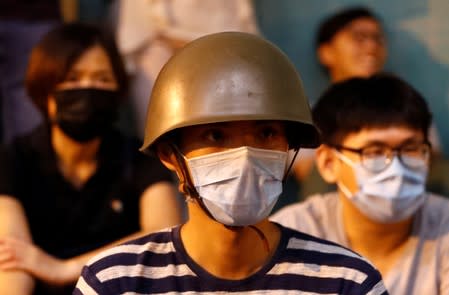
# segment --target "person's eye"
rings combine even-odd
[[[223,142],[225,138],[224,132],[222,130],[216,129],[209,129],[211,130],[207,130],[204,134],[205,139],[210,142],[213,143],[218,144]]]
[[[412,144],[401,147],[401,149],[400,149],[402,154],[407,156],[418,157],[427,156],[428,152],[429,153],[429,147],[423,144]]]
[[[363,32],[353,31],[351,35],[354,41],[355,40],[357,42],[362,42],[366,39],[367,39],[366,33],[365,35]]]
[[[262,137],[267,139],[272,138],[275,136],[276,136],[277,132],[274,128],[268,127],[266,127],[262,129],[261,133]]]
[[[385,45],[386,41],[385,35],[384,37],[382,34],[374,34],[373,36],[373,40],[379,44],[380,45]]]
[[[381,146],[370,146],[372,147],[368,147],[364,148],[362,152],[365,157],[369,157],[372,158],[386,155],[388,152],[386,148]]]
[[[102,83],[113,83],[114,81],[113,77],[111,75],[103,74],[104,75],[100,75],[97,77],[97,81],[101,82]]]
[[[69,72],[66,77],[64,81],[65,82],[76,82],[80,80],[80,79],[79,75],[75,72]]]

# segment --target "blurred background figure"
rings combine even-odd
[[[315,54],[318,62],[328,76],[330,83],[334,83],[355,77],[368,77],[381,71],[385,64],[387,56],[386,38],[380,18],[367,8],[358,6],[343,9],[327,17],[319,24],[315,38]],[[302,198],[313,193],[330,191],[334,188],[333,184],[326,183],[321,177],[315,167],[315,150],[305,149],[300,152],[293,168],[295,176],[289,179],[289,186],[293,188],[295,180],[298,184],[296,195]]]
[[[26,77],[26,90],[44,118],[43,123],[27,135],[18,137],[0,153],[0,294],[30,294],[35,283],[35,294],[71,294],[74,283],[86,261],[100,249],[135,236],[181,223],[181,210],[172,180],[172,174],[154,157],[146,157],[137,150],[141,141],[123,135],[114,127],[120,103],[126,96],[128,81],[122,61],[113,39],[94,26],[74,23],[60,26],[50,31],[34,48],[31,55]]]
[[[117,38],[120,51],[124,55],[128,69],[132,73],[131,96],[132,111],[134,115],[135,124],[138,136],[142,137],[144,130],[147,105],[154,81],[161,68],[172,54],[188,42],[203,35],[223,31],[242,31],[258,34],[258,28],[251,0],[149,0],[120,0],[118,9]]]
[[[316,54],[319,63],[327,73],[331,83],[333,83],[355,77],[368,77],[382,70],[386,61],[387,53],[386,42],[383,28],[380,19],[369,10],[363,7],[351,7],[342,10],[324,19],[318,27],[315,46]],[[311,150],[304,150],[295,165],[295,175],[298,181],[302,181],[309,176],[314,164],[314,152]],[[314,180],[314,184],[320,181]]]
[[[332,83],[355,77],[368,77],[382,70],[385,64],[387,55],[386,38],[380,19],[372,12],[368,9],[364,7],[353,7],[340,11],[324,20],[319,27],[316,38],[316,50],[319,63],[324,67],[328,74]]]

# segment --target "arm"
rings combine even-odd
[[[59,259],[46,253],[38,247],[32,244],[30,239],[21,239],[14,236],[6,238],[0,239],[0,257],[6,257],[6,259],[0,259],[0,268],[6,270],[17,270],[24,271],[41,280],[51,285],[62,285],[74,283],[80,275],[82,267],[94,256],[106,249],[148,233],[166,227],[175,225],[181,222],[181,212],[173,185],[168,182],[159,182],[150,186],[143,192],[140,203],[141,211],[141,226],[142,230],[93,251],[65,260]],[[4,293],[7,294],[21,294],[19,293]]]
[[[14,237],[17,239],[31,243],[31,236],[29,231],[25,214],[21,205],[17,200],[9,196],[4,195],[0,195],[0,240],[7,236]],[[34,287],[34,280],[28,273],[22,270],[10,271],[6,271],[0,270],[0,294],[14,294],[23,295],[32,294]],[[0,251],[0,260],[5,259],[4,252]],[[0,248],[2,248],[2,244],[0,244]]]
[[[174,186],[169,182],[162,181],[152,185],[143,192],[140,202],[140,224],[144,232],[151,232],[179,224],[183,221],[181,205],[177,196],[177,192]]]
[[[178,224],[182,221],[181,214],[181,207],[178,200],[176,190],[170,182],[161,181],[150,186],[142,193],[140,205],[141,209],[141,226],[145,231],[150,232]],[[81,276],[78,281],[75,289],[74,294],[79,295],[83,294],[87,295],[94,294],[111,294],[111,290],[106,290],[104,285],[98,280],[95,273],[92,273],[88,266],[83,268]]]
[[[75,281],[79,276],[83,266],[93,257],[106,249],[111,247],[139,237],[146,234],[172,226],[176,225],[182,222],[182,212],[181,207],[178,201],[176,190],[173,185],[167,181],[160,181],[149,186],[142,194],[140,198],[140,223],[141,229],[140,231],[98,249],[68,260],[67,263],[73,265],[67,269],[76,269],[76,273],[72,273],[72,281]]]

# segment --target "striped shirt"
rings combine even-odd
[[[215,277],[202,268],[188,256],[180,238],[180,227],[158,232],[110,249],[97,256],[85,266],[73,294],[186,294],[222,294],[226,293],[245,294],[297,294],[314,295],[323,294],[368,295],[387,294],[379,273],[369,262],[353,252],[334,243],[323,240],[283,227],[279,225],[282,233],[278,248],[272,258],[258,271],[245,279],[237,280],[229,280]]]

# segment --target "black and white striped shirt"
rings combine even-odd
[[[270,261],[254,274],[242,280],[228,280],[215,277],[199,266],[187,254],[180,239],[180,227],[152,234],[110,249],[95,257],[84,269],[73,294],[190,294],[222,294],[226,293],[245,294],[299,294],[314,295],[323,294],[368,295],[387,294],[379,273],[369,262],[353,252],[334,243],[323,240],[280,226],[282,233],[278,248]]]

